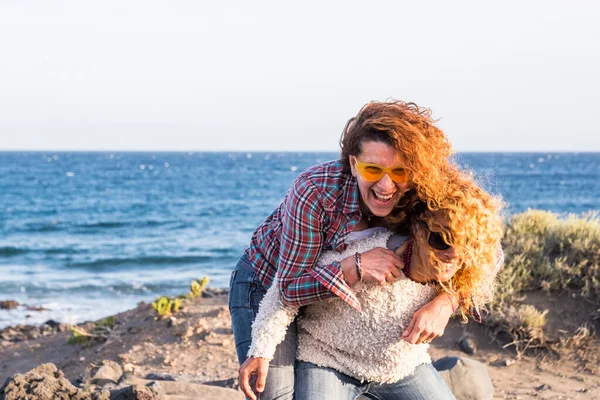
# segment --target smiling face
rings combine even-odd
[[[385,143],[373,141],[367,141],[362,143],[360,154],[354,156],[350,154],[349,158],[352,174],[357,178],[362,206],[375,216],[381,217],[385,217],[389,215],[400,198],[406,192],[408,183],[395,183],[387,172],[379,180],[374,182],[366,180],[359,172],[357,168],[357,163],[366,163],[375,164],[385,168],[393,169],[401,167],[404,167],[400,155],[393,146]]]
[[[417,227],[413,228],[413,234],[415,238],[415,243],[413,253],[414,262],[411,262],[411,273],[414,266],[416,280],[422,282],[433,281],[446,282],[452,278],[459,268],[460,260],[456,251],[453,247],[442,250],[435,249],[430,246],[428,242],[430,231],[424,224],[419,223]]]

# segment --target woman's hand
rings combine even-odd
[[[379,247],[363,253],[361,253],[361,266],[363,274],[363,282],[376,283],[382,285],[393,281],[401,276],[401,271],[404,266],[402,259],[392,250]]]
[[[453,313],[455,300],[447,293],[442,293],[433,300],[425,305],[415,313],[409,325],[402,335],[403,339],[413,344],[428,343],[435,338],[442,336],[447,325],[450,317]]]
[[[264,358],[250,357],[241,365],[239,372],[239,385],[241,389],[247,397],[253,400],[256,400],[256,396],[251,387],[250,381],[251,377],[256,375],[256,392],[260,393],[264,391],[269,365],[269,360]]]

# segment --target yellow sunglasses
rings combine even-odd
[[[392,181],[396,183],[405,183],[409,180],[408,172],[405,168],[401,167],[386,168],[377,164],[359,162],[357,159],[355,165],[361,177],[368,182],[376,182],[383,178],[383,176],[387,173]]]

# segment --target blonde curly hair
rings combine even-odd
[[[454,170],[446,175],[445,184],[438,198],[437,208],[433,209],[425,206],[426,202],[421,202],[421,208],[417,204],[409,218],[412,235],[423,245],[427,246],[429,231],[441,233],[446,243],[454,248],[457,255],[458,270],[448,282],[439,282],[439,290],[447,292],[460,299],[460,310],[464,320],[468,314],[478,315],[481,309],[492,299],[494,282],[494,269],[498,261],[501,241],[503,234],[503,225],[500,215],[503,205],[501,198],[490,195],[476,184],[472,175]],[[444,265],[431,248],[429,255],[432,265]],[[426,228],[418,222],[425,223]]]

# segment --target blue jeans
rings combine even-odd
[[[440,375],[431,364],[423,364],[417,367],[412,375],[392,384],[362,383],[358,380],[330,368],[320,367],[309,362],[297,361],[296,366],[296,383],[295,400],[352,400],[362,396],[372,399],[383,400],[401,399],[406,400],[437,400],[456,399],[453,395]]]
[[[259,304],[266,293],[266,289],[259,280],[247,256],[243,254],[231,275],[229,298],[229,307],[237,354],[240,365],[247,359],[247,354],[252,340],[251,331],[252,324],[258,312]],[[296,327],[295,322],[289,327],[284,341],[278,346],[273,359],[270,363],[264,392],[260,396],[260,400],[269,400],[273,399],[282,400],[292,400],[294,391],[294,365],[297,345],[296,340]]]

